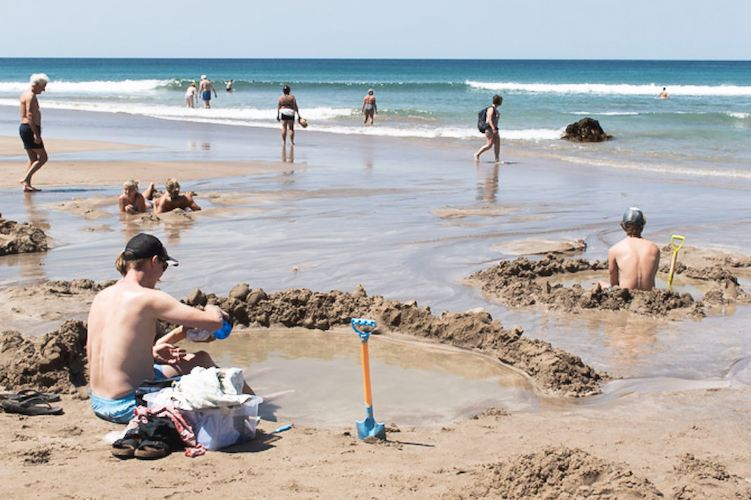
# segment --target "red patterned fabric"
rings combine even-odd
[[[206,451],[204,446],[198,442],[190,424],[186,420],[178,409],[167,407],[149,408],[142,406],[137,406],[134,411],[134,416],[127,425],[126,431],[137,428],[140,423],[146,423],[145,417],[149,415],[168,418],[174,423],[176,429],[185,445],[185,456],[192,457],[203,455]]]

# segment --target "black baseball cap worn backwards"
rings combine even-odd
[[[156,256],[162,257],[167,263],[174,266],[178,266],[178,261],[170,257],[159,239],[151,235],[144,233],[139,233],[128,242],[122,256],[123,260],[134,260]]]

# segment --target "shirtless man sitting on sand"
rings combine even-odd
[[[100,418],[117,423],[127,423],[133,416],[133,411],[136,406],[135,390],[144,380],[160,380],[188,373],[195,367],[216,366],[210,355],[203,351],[190,354],[172,344],[186,337],[187,327],[216,331],[222,326],[225,313],[215,305],[207,305],[203,311],[184,304],[164,292],[154,288],[170,264],[177,265],[157,238],[142,232],[131,239],[116,261],[116,267],[123,276],[117,283],[99,292],[92,303],[88,321],[87,353],[89,362],[92,409]],[[158,330],[157,320],[183,325],[155,342]],[[246,386],[245,392],[252,394],[250,388]]]
[[[639,208],[631,207],[623,215],[621,226],[627,235],[623,240],[611,247],[608,253],[610,287],[618,285],[622,288],[648,291],[653,289],[655,285],[655,276],[659,267],[660,255],[659,248],[652,242],[641,237],[642,231],[647,219]]]
[[[154,213],[156,214],[168,212],[179,208],[184,210],[189,209],[193,211],[200,211],[201,207],[195,202],[191,193],[187,193],[183,195],[180,194],[180,185],[178,181],[171,178],[167,180],[165,187],[166,192],[161,197],[154,201]]]
[[[151,183],[143,195],[138,190],[138,182],[134,180],[127,180],[123,186],[123,193],[118,198],[120,212],[131,214],[144,213],[152,204],[151,200],[154,192],[154,184]]]

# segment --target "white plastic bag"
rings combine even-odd
[[[251,439],[255,436],[257,421],[258,405],[263,401],[261,397],[253,396],[250,400],[238,407],[230,408],[215,408],[182,412],[193,428],[197,441],[209,450],[217,450]]]

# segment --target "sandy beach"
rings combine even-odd
[[[230,289],[241,282],[268,292],[269,304],[245,302],[234,314],[245,315],[234,349],[254,351],[253,339],[269,326],[321,333],[345,328],[334,313],[300,305],[294,314],[278,304],[301,303],[296,294],[337,296],[346,312],[376,316],[385,338],[450,347],[509,366],[525,383],[525,407],[489,403],[470,415],[420,422],[419,413],[430,405],[416,406],[417,423],[404,424],[388,404],[389,391],[400,392],[398,384],[376,393],[376,418],[387,423],[387,442],[358,441],[353,422],[364,417],[360,399],[338,419],[311,426],[279,399],[278,421],[261,420],[255,440],[192,459],[178,452],[154,463],[114,459],[102,436],[121,427],[97,419],[90,410],[86,386],[59,385],[64,416],[29,417],[0,413],[3,466],[0,477],[10,498],[139,498],[155,492],[166,498],[193,496],[252,498],[439,498],[449,500],[491,498],[751,498],[747,372],[749,261],[741,235],[748,231],[747,185],[612,171],[552,161],[523,151],[509,151],[508,165],[473,164],[470,152],[451,143],[366,137],[344,140],[310,132],[299,134],[293,163],[280,155],[277,130],[243,135],[216,125],[188,130],[168,125],[161,145],[149,139],[153,122],[143,118],[144,130],[127,141],[84,141],[60,135],[49,140],[50,162],[34,179],[43,192],[25,196],[17,185],[24,164],[17,138],[0,138],[0,212],[4,218],[43,227],[49,238],[49,252],[0,256],[0,322],[32,340],[59,328],[66,320],[84,320],[96,288],[68,285],[83,278],[98,284],[117,278],[112,262],[126,241],[140,230],[157,234],[181,263],[159,286],[182,300],[198,288],[226,300]],[[547,285],[584,288],[606,272],[600,266],[567,264],[569,258],[602,263],[608,247],[622,237],[617,223],[624,207],[653,199],[646,236],[663,248],[662,265],[669,264],[671,234],[684,233],[689,243],[680,255],[684,268],[675,281],[677,292],[693,295],[694,303],[678,304],[670,314],[609,295],[586,311],[561,299],[541,300]],[[159,182],[177,176],[186,190],[195,190],[202,212],[120,217],[115,204],[124,179]],[[503,270],[521,256],[536,264],[522,300],[502,286]],[[350,376],[319,381],[334,403]],[[12,372],[14,345],[4,333],[0,365]],[[215,344],[215,359],[231,362],[241,355]],[[268,392],[293,388],[259,380]],[[278,435],[270,432],[287,422],[294,428]],[[333,352],[320,348],[336,374]],[[418,378],[402,381],[419,393]],[[660,271],[657,287],[665,288],[666,272]],[[253,361],[241,366],[250,373],[260,366]],[[621,310],[601,304],[621,300]],[[521,287],[521,274],[515,271],[513,283]],[[700,300],[702,314],[690,314]],[[438,371],[427,362],[424,372]],[[699,199],[705,211],[694,210]]]

